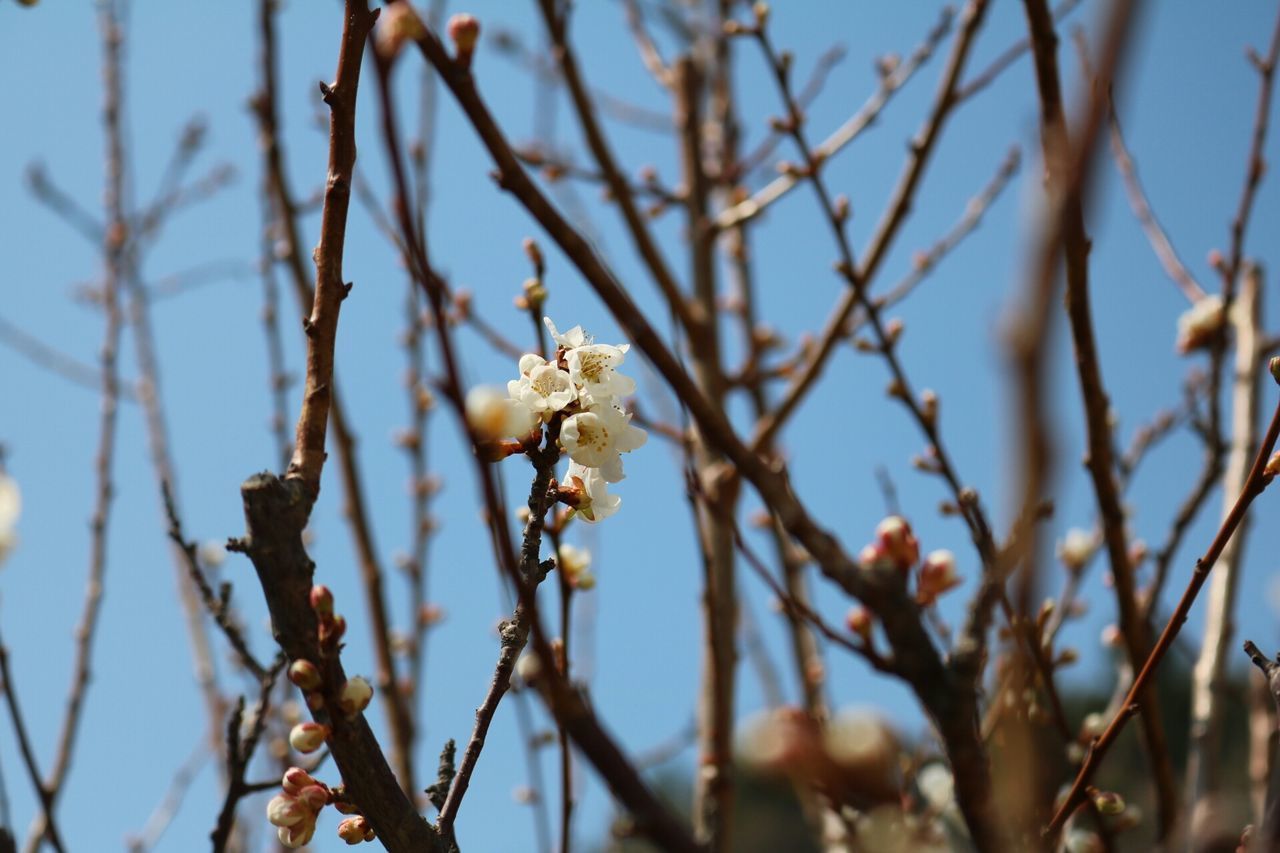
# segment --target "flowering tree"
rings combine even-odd
[[[327,125],[327,171],[307,174],[316,198],[299,195],[284,132],[277,3],[255,4],[259,59],[251,109],[260,155],[261,257],[262,295],[273,465],[216,500],[242,508],[245,529],[220,545],[190,539],[176,484],[180,458],[162,394],[156,302],[192,290],[194,272],[165,284],[146,271],[159,234],[190,204],[219,196],[233,175],[223,167],[190,179],[208,131],[195,121],[183,133],[152,202],[137,204],[123,104],[129,22],[120,0],[99,0],[107,184],[102,214],[88,212],[38,165],[27,171],[31,193],[96,246],[102,272],[86,296],[104,330],[93,368],[0,317],[0,339],[37,368],[100,390],[88,582],[72,657],[72,684],[49,767],[22,711],[26,687],[0,645],[0,679],[35,815],[24,848],[67,850],[77,812],[67,781],[85,729],[108,563],[122,406],[138,408],[205,716],[199,757],[217,757],[217,802],[191,803],[217,851],[282,845],[379,843],[393,852],[468,848],[464,801],[493,757],[489,729],[509,711],[520,719],[534,831],[508,829],[509,849],[573,849],[575,810],[588,784],[603,787],[617,812],[609,845],[638,838],[664,851],[725,851],[783,844],[834,851],[1277,847],[1280,827],[1272,778],[1279,661],[1249,641],[1245,652],[1269,687],[1248,699],[1247,767],[1222,759],[1240,689],[1229,680],[1248,514],[1280,469],[1280,408],[1263,424],[1280,370],[1261,310],[1265,273],[1245,244],[1263,176],[1280,26],[1250,59],[1258,91],[1242,184],[1223,248],[1208,252],[1214,286],[1199,283],[1158,220],[1123,136],[1113,90],[1123,93],[1138,3],[1102,2],[1072,51],[1057,35],[1079,4],[1027,0],[1002,23],[1021,32],[984,61],[978,45],[996,13],[988,0],[942,8],[911,53],[878,56],[871,96],[822,141],[811,116],[841,55],[796,59],[778,34],[791,9],[756,3],[621,0],[627,31],[668,112],[616,99],[587,70],[595,43],[573,37],[574,4],[537,0],[538,42],[471,13],[349,0],[331,23],[337,73],[318,87]],[[1033,82],[1038,126],[1028,226],[997,244],[1019,270],[1003,301],[1004,431],[999,484],[974,476],[968,433],[991,428],[978,391],[958,390],[944,431],[940,393],[917,385],[938,351],[915,350],[902,315],[995,206],[1024,157],[1014,148],[896,284],[885,281],[928,197],[926,176],[967,107],[1016,73]],[[696,577],[697,602],[637,601],[646,654],[679,656],[661,637],[684,604],[699,617],[696,696],[680,696],[675,675],[646,687],[697,710],[675,747],[697,744],[687,810],[657,787],[649,766],[591,688],[580,623],[601,574],[579,536],[603,544],[627,526],[648,531],[628,570]],[[1185,305],[1160,321],[1165,346],[1191,362],[1176,405],[1149,418],[1123,447],[1115,372],[1140,355],[1104,346],[1106,312],[1093,308],[1098,278],[1115,278],[1091,253],[1091,201],[1107,170],[1104,136],[1134,218]],[[353,257],[393,257],[405,282],[402,346],[410,425],[396,439],[408,460],[411,536],[394,589],[373,532],[386,508],[353,438],[364,412],[337,377],[360,354],[347,348]],[[484,671],[451,674],[481,697],[470,732],[424,733],[432,706],[474,707],[475,698],[424,690],[428,640],[441,629],[443,603],[427,594],[443,486],[430,447],[458,450],[447,525],[481,507],[462,550],[471,566],[493,565],[506,608]],[[455,201],[431,186],[433,160],[462,161],[439,121],[444,100],[483,159],[457,206],[513,204],[529,237],[513,242],[530,273],[509,316],[450,280],[453,246],[438,237]],[[876,124],[937,56],[938,80],[877,215],[873,195],[847,193],[839,156]],[[785,334],[764,320],[802,289],[763,271],[771,216],[793,215],[804,191],[815,201],[786,241],[823,241],[833,269],[789,257],[785,272],[835,283],[829,319],[813,334]],[[880,496],[835,504],[806,453],[831,458],[886,421],[927,483],[897,496],[905,460],[883,453]],[[514,144],[480,65],[503,61],[538,84],[543,120],[563,98],[586,151],[576,155],[543,123],[533,144]],[[1149,526],[1161,544],[1146,546],[1132,502],[1139,465],[1166,440],[1200,464],[1181,503]],[[1085,696],[1062,675],[1081,655],[1068,639],[1088,600],[1107,615],[1107,698]],[[785,779],[805,827],[779,843],[743,830],[759,778]],[[1156,685],[1195,610],[1204,610],[1184,732]],[[18,441],[0,475],[0,560],[23,561],[19,491],[32,489]],[[919,729],[842,709],[851,671],[861,684],[892,685],[918,709]],[[645,123],[664,134],[678,178],[624,164],[614,134]],[[353,579],[315,543],[340,526],[320,497],[340,492],[355,554]],[[184,770],[131,849],[157,847],[192,772]],[[887,397],[819,392],[850,380],[845,364],[888,378]],[[1082,429],[1085,470],[1069,477],[1064,409]],[[661,444],[674,461],[664,501],[635,473],[658,470]],[[305,315],[297,335],[282,324],[281,278]],[[668,504],[682,502],[693,536],[679,555]],[[777,622],[758,626],[749,603],[766,596]],[[606,248],[604,228],[636,257],[618,262]],[[1144,763],[1141,775],[1116,772],[1123,749]],[[409,92],[421,106],[419,127],[403,129]],[[435,656],[457,671],[460,652],[436,641]],[[556,783],[543,781],[543,747],[555,753]],[[1200,520],[1216,493],[1224,503],[1218,524]],[[6,804],[0,850],[17,847]],[[605,195],[593,209],[576,192],[595,184]],[[794,675],[784,689],[774,656]],[[743,91],[745,74],[770,92]]]

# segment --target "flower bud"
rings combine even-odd
[[[268,821],[273,825],[280,827],[288,827],[297,824],[307,816],[308,810],[292,796],[281,794],[272,798],[267,805],[267,813]]]
[[[296,795],[305,787],[318,784],[316,780],[301,768],[295,766],[288,769],[284,774],[282,780],[282,788],[286,794]]]
[[[1185,312],[1178,319],[1176,348],[1179,353],[1184,354],[1205,346],[1211,342],[1225,323],[1225,316],[1223,300],[1219,295],[1209,295],[1199,299]]]
[[[297,751],[304,754],[314,752],[323,745],[329,734],[329,727],[312,721],[296,724],[290,731],[289,740],[292,747]]]
[[[1097,791],[1093,796],[1093,802],[1098,811],[1102,814],[1112,816],[1121,814],[1125,808],[1125,803],[1122,797],[1118,793]]]
[[[333,595],[327,586],[318,584],[313,586],[310,592],[310,604],[312,608],[317,614],[322,616],[332,614],[334,607],[334,602]]]
[[[1063,540],[1058,543],[1057,550],[1058,558],[1069,571],[1076,572],[1082,569],[1091,557],[1095,549],[1095,543],[1093,535],[1087,531],[1077,528],[1069,530]]]
[[[851,632],[861,637],[864,641],[869,642],[871,637],[873,626],[873,618],[869,610],[861,605],[851,608],[846,616],[846,625]]]
[[[935,550],[926,557],[920,568],[917,583],[917,602],[923,606],[929,606],[936,602],[938,596],[960,585],[962,579],[956,574],[954,554],[948,550]]]
[[[521,656],[517,661],[515,667],[516,673],[522,682],[526,684],[531,684],[535,682],[541,674],[542,670],[542,666],[540,658],[532,652],[528,652]]]
[[[330,619],[320,621],[318,637],[321,644],[327,646],[333,645],[344,635],[346,627],[346,620],[341,614],[334,614]]]
[[[1269,371],[1277,383],[1280,383],[1280,356],[1275,356],[1270,359],[1269,364]]]
[[[339,706],[347,715],[353,715],[362,711],[369,705],[373,694],[373,689],[367,680],[358,675],[347,680],[343,686],[339,700]]]
[[[330,797],[330,793],[327,787],[320,783],[303,787],[297,796],[297,800],[313,812],[317,812],[326,805]]]
[[[278,827],[277,834],[280,843],[287,848],[296,849],[308,843],[314,835],[316,824],[312,818],[290,827]]]
[[[465,67],[470,66],[473,53],[480,34],[480,26],[478,21],[473,15],[462,13],[452,15],[447,25],[447,33],[455,48],[455,57],[457,62]]]
[[[900,516],[889,516],[882,520],[876,528],[876,540],[886,556],[893,562],[896,567],[904,571],[912,567],[919,560],[919,545],[908,522]]]
[[[1264,476],[1271,478],[1275,477],[1280,471],[1280,451],[1278,451],[1271,456],[1264,469]]]
[[[354,816],[343,820],[338,826],[337,831],[338,836],[349,845],[354,845],[369,840],[367,836],[372,830],[364,816]]]
[[[303,690],[309,691],[320,687],[322,680],[319,670],[314,663],[305,659],[298,659],[291,664],[288,671],[289,680]]]

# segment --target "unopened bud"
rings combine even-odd
[[[317,784],[317,781],[301,767],[290,767],[282,776],[282,788],[285,793],[291,795],[296,795],[305,787]]]
[[[478,20],[470,14],[460,13],[452,16],[447,24],[447,33],[455,47],[455,55],[456,61],[465,67],[470,65],[473,53],[480,34],[480,26]]]
[[[1106,792],[1098,791],[1093,796],[1093,802],[1098,811],[1102,814],[1112,816],[1121,814],[1125,808],[1125,803],[1122,797],[1118,793],[1112,792]]]
[[[288,675],[290,681],[300,688],[309,691],[320,687],[322,680],[320,672],[314,663],[305,659],[300,659],[295,661],[289,666]]]
[[[362,816],[354,816],[343,820],[338,826],[337,831],[338,836],[349,845],[355,845],[372,839],[373,832],[366,819]]]
[[[297,751],[304,754],[314,752],[323,745],[329,734],[328,726],[313,722],[304,722],[296,725],[291,729],[289,737],[290,745]]]
[[[347,715],[353,715],[362,711],[369,705],[373,694],[373,689],[367,680],[359,676],[354,676],[346,681],[342,688],[339,699],[339,706]]]
[[[868,609],[859,605],[851,608],[846,616],[846,625],[852,633],[856,634],[865,641],[870,641],[873,625],[873,617]]]
[[[317,584],[311,588],[310,595],[310,604],[313,610],[319,615],[323,616],[333,613],[334,605],[334,600],[333,595],[327,586]]]

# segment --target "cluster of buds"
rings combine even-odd
[[[524,354],[519,361],[519,377],[508,382],[506,396],[492,388],[476,387],[466,396],[466,418],[481,446],[480,451],[495,459],[537,445],[544,424],[550,424],[562,450],[571,458],[568,469],[561,482],[558,498],[590,523],[616,513],[622,499],[608,493],[608,485],[624,479],[621,455],[641,447],[647,441],[647,432],[632,425],[630,416],[619,401],[635,391],[635,381],[617,371],[630,346],[597,344],[578,326],[561,335],[548,317],[543,319],[558,348],[550,361],[535,354]],[[501,439],[516,439],[504,445]]]
[[[963,579],[956,573],[956,558],[949,550],[936,550],[929,553],[921,563],[919,542],[908,522],[900,516],[888,516],[876,528],[874,540],[860,551],[859,561],[864,570],[909,573],[919,565],[916,574],[916,602],[925,607],[934,605],[938,597],[960,585]],[[851,617],[850,628],[862,634],[862,619],[859,620],[859,628],[854,628]]]
[[[291,767],[282,777],[282,792],[269,801],[267,807],[268,822],[277,827],[277,833],[280,843],[287,848],[295,849],[308,843],[314,835],[319,811],[332,800],[332,793],[328,787],[311,776],[303,768]]]

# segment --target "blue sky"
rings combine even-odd
[[[1022,246],[1038,186],[1036,111],[1032,69],[1024,58],[951,120],[879,284],[891,284],[959,215],[1015,143],[1025,151],[1023,169],[978,230],[895,315],[907,324],[901,353],[912,381],[940,393],[944,433],[964,481],[977,487],[997,520],[1009,506],[1002,489],[1011,469],[999,322],[1024,261]],[[113,849],[142,826],[207,728],[194,682],[139,408],[123,405],[104,610],[84,731],[59,817],[72,849]],[[72,295],[101,272],[96,250],[29,197],[22,174],[35,161],[87,208],[99,210],[103,181],[98,34],[89,4],[43,2],[33,10],[0,3],[0,65],[9,81],[6,130],[0,134],[0,317],[86,363],[97,358],[102,318]],[[1196,276],[1217,283],[1203,258],[1225,242],[1241,184],[1257,86],[1243,47],[1265,47],[1275,10],[1254,1],[1235,5],[1147,3],[1117,96],[1126,132],[1154,206]],[[47,769],[64,705],[88,551],[98,397],[0,347],[0,439],[25,498],[19,545],[0,573],[0,621],[39,758]],[[570,538],[593,549],[600,584],[579,608],[592,616],[577,644],[599,713],[626,746],[640,751],[677,733],[691,716],[698,675],[698,575],[677,462],[660,441],[629,458],[620,515]],[[145,262],[149,281],[214,260],[251,264],[258,247],[260,163],[247,99],[256,87],[255,4],[138,3],[129,20],[127,109],[136,198],[149,200],[183,124],[195,113],[208,118],[210,140],[193,175],[226,161],[239,173],[232,188],[172,221]],[[274,464],[257,277],[224,278],[155,305],[164,394],[187,533],[204,541],[243,530],[237,487],[245,476]],[[935,514],[942,488],[908,464],[923,442],[902,411],[884,398],[885,366],[844,349],[784,437],[798,491],[817,517],[856,551],[884,511],[873,471],[885,465],[926,549],[953,547],[967,577],[978,571],[960,523]],[[432,596],[450,615],[431,637],[420,765],[430,767],[444,738],[465,739],[494,664],[503,598],[483,539],[467,453],[442,415],[431,424],[431,464],[444,481],[431,557]],[[344,274],[357,285],[342,314],[338,373],[357,434],[377,545],[385,564],[410,543],[405,461],[391,439],[406,420],[399,336],[404,282],[394,254],[361,209],[353,205]],[[1176,405],[1189,361],[1174,354],[1175,321],[1186,301],[1165,277],[1128,211],[1111,163],[1103,160],[1090,220],[1095,320],[1108,385],[1124,439],[1159,408]],[[442,98],[429,232],[433,258],[455,285],[473,290],[477,309],[517,341],[527,341],[528,319],[510,307],[528,268],[519,243],[537,228],[488,178],[489,162],[455,107]],[[774,42],[795,52],[801,80],[818,54],[837,42],[849,48],[808,117],[818,139],[854,112],[874,86],[873,56],[912,50],[942,8],[939,3],[864,3],[776,2]],[[762,318],[789,338],[820,326],[842,286],[829,268],[837,253],[804,187],[776,205],[755,231]],[[333,74],[341,5],[294,0],[281,13],[282,104],[292,180],[301,195],[321,186],[326,169],[315,82]],[[869,236],[930,100],[943,62],[935,56],[869,131],[830,165],[829,184],[852,199],[855,247]],[[511,793],[527,781],[512,708],[503,705],[458,824],[465,850],[532,849],[532,821]],[[636,57],[618,2],[579,3],[572,27],[591,85],[661,112],[669,106]],[[352,551],[331,469],[313,520],[318,570],[352,623],[346,659],[350,671],[373,670]],[[1053,330],[1055,425],[1062,451],[1056,532],[1091,522],[1075,382],[1060,315]],[[1136,532],[1156,544],[1201,464],[1195,440],[1179,434],[1151,455],[1132,492]],[[481,88],[514,140],[534,134],[537,83],[482,42],[476,68]],[[1254,524],[1239,617],[1241,632],[1265,646],[1280,641],[1270,603],[1277,541],[1273,525]],[[875,705],[913,734],[923,725],[903,687],[872,677],[859,661],[830,655],[830,687],[839,706]],[[581,323],[605,342],[621,342],[618,328],[562,256],[548,249],[549,313],[562,328]],[[599,246],[643,307],[658,305],[614,212],[585,186],[577,192]],[[200,849],[221,799],[212,765],[204,767],[158,851]],[[610,124],[618,157],[633,169],[651,163],[669,185],[678,181],[677,141],[669,135]],[[745,41],[735,51],[749,140],[759,139],[779,100],[754,48]],[[1095,578],[1090,614],[1067,633],[1084,656],[1072,679],[1109,678],[1097,637],[1115,609]],[[535,46],[543,36],[534,4],[492,0],[470,4],[488,33],[505,28]],[[969,68],[980,68],[1024,33],[1020,4],[995,2]],[[6,717],[0,725],[0,762],[19,834],[35,808]],[[263,655],[271,642],[248,561],[231,558],[224,571]],[[468,382],[501,384],[516,368],[466,329],[459,334]],[[387,186],[370,87],[359,110],[360,170],[381,194]],[[750,606],[795,697],[780,621],[755,579],[743,575]],[[1268,181],[1259,196],[1246,252],[1261,259],[1278,224],[1275,183]],[[610,807],[587,770],[578,838],[600,838]],[[1216,495],[1177,561],[1170,591],[1176,595],[1217,520]],[[283,294],[288,367],[301,370],[302,339],[290,293]],[[421,62],[408,54],[396,69],[405,111],[413,105]],[[671,215],[655,227],[683,276],[679,221]],[[562,100],[554,124],[558,142],[581,151],[576,123]],[[762,706],[760,687],[745,662],[739,695],[744,715]],[[528,466],[512,459],[503,468],[514,505],[527,486]],[[849,603],[817,581],[819,609],[838,620]],[[1074,52],[1063,47],[1064,77],[1071,92],[1080,91]],[[647,395],[660,383],[640,360],[630,367]],[[327,814],[314,849],[339,849]],[[1100,5],[1090,1],[1071,20],[1089,27]],[[1277,299],[1266,298],[1268,329],[1277,330]],[[959,591],[943,607],[954,620],[966,593]],[[121,373],[137,376],[129,338]],[[313,245],[318,222],[308,218],[302,239]],[[389,578],[393,608],[405,590]],[[1275,512],[1271,494],[1256,509]]]

